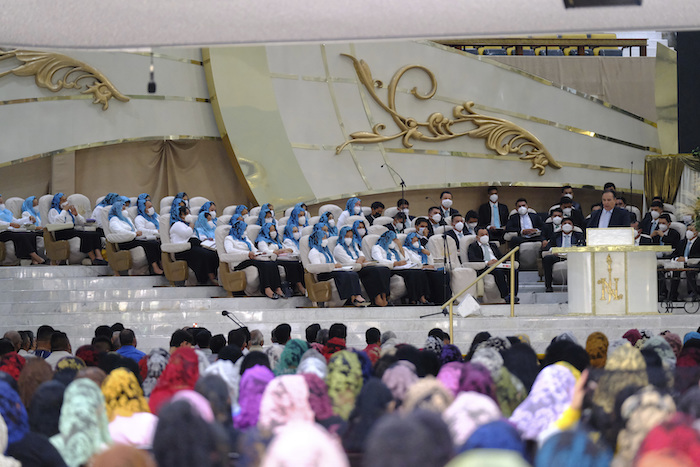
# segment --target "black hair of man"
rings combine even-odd
[[[270,363],[269,358],[264,352],[256,351],[251,351],[243,358],[240,369],[241,376],[247,369],[251,368],[256,365],[266,366],[270,370]]]
[[[329,327],[329,339],[336,338],[347,339],[347,326],[341,323],[335,323]]]
[[[119,339],[122,346],[130,345],[134,345],[134,344],[136,340],[134,331],[130,329],[125,329],[120,332]]]
[[[397,208],[401,207],[403,205],[409,205],[410,207],[410,203],[406,199],[402,198],[397,201]]]
[[[325,346],[327,344],[329,337],[329,330],[327,329],[320,329],[317,334],[316,337],[316,342],[320,344]]]
[[[21,330],[22,331],[18,331],[20,335],[21,339],[21,349],[28,350],[31,348],[31,338],[27,331]]]
[[[487,192],[489,195],[493,193],[491,192],[498,192],[498,187],[494,186],[490,186],[487,188]]]
[[[245,341],[246,345],[248,344],[251,338],[251,334],[249,328],[246,326],[244,326],[240,328],[244,334],[245,338]]]
[[[605,193],[612,193],[613,197],[616,198],[617,198],[617,191],[616,193],[615,189],[609,188],[611,189],[606,189],[602,192]]]
[[[40,341],[47,342],[45,341],[50,341],[52,335],[55,329],[48,325],[43,325],[38,328],[37,333],[37,340]]]
[[[371,204],[371,209],[374,210],[379,208],[384,209],[385,209],[385,205],[381,202],[380,201],[376,201]]]
[[[570,185],[565,185],[561,187],[561,192],[562,194],[565,190],[569,189],[572,189],[572,186]]]
[[[652,202],[657,200],[661,202],[662,203],[664,202],[662,197],[658,195],[657,195],[652,198]]]
[[[213,354],[218,354],[222,348],[226,345],[226,339],[223,334],[218,334],[211,337],[210,344],[210,348]]]
[[[569,223],[573,225],[574,225],[573,219],[571,218],[564,218],[562,221],[562,226],[565,223]]]
[[[305,330],[305,334],[307,343],[315,343],[318,332],[321,328],[320,324],[316,323],[309,325]]]
[[[405,213],[401,212],[398,212],[393,218],[393,219],[403,222],[406,220],[406,216]]]
[[[224,347],[219,351],[218,356],[218,360],[228,360],[234,363],[240,358],[242,357],[242,351],[240,347],[238,347],[234,344],[235,345],[228,345]]]
[[[602,203],[595,203],[591,205],[591,211],[595,210],[593,209],[597,207],[603,208],[602,207]]]
[[[202,329],[195,337],[195,342],[197,346],[201,349],[209,348],[211,343],[212,335],[210,331],[206,329]]]
[[[604,191],[607,191],[611,189],[614,191],[616,190],[616,187],[614,183],[612,182],[606,182],[603,187]]]
[[[91,345],[92,345],[97,348],[104,348],[108,350],[106,351],[111,351],[112,349],[112,342],[110,338],[106,336],[95,336],[91,341]]]
[[[366,342],[368,345],[375,344],[379,344],[381,339],[381,333],[379,329],[375,327],[371,327],[366,330],[365,334]]]
[[[559,203],[561,206],[566,205],[572,205],[573,203],[572,199],[571,199],[567,197],[562,197],[559,202]]]
[[[290,340],[291,336],[291,326],[286,323],[282,323],[275,328],[275,336],[279,344],[284,345]]]
[[[70,351],[70,343],[67,334],[63,332],[59,331],[55,331],[51,337],[51,352],[60,351]]]
[[[434,328],[429,331],[428,336],[432,336],[437,337],[442,343],[442,341],[444,338],[444,333],[441,329],[437,328]]]
[[[417,229],[421,224],[426,224],[426,225],[430,222],[424,217],[419,217],[415,219],[414,224]]]
[[[663,219],[667,221],[670,224],[672,222],[669,214],[665,213],[664,213],[659,216],[659,219]]]
[[[623,203],[624,204],[626,205],[627,204],[626,199],[624,196],[618,196],[617,199],[620,199]]]
[[[94,334],[95,337],[100,336],[105,336],[111,339],[112,333],[113,333],[111,327],[106,325],[100,325],[95,329]]]
[[[118,332],[120,332],[125,329],[124,325],[122,323],[116,322],[118,323],[114,323],[111,327],[111,331],[114,332],[120,331]]]
[[[10,339],[6,338],[0,338],[0,356],[5,354],[10,353],[15,351],[15,348]]]
[[[430,208],[429,206],[428,213],[430,214],[433,210],[440,211],[440,208],[437,206],[431,206]]]
[[[515,204],[516,206],[521,202],[525,202],[527,205],[527,200],[524,198],[518,198]]]
[[[664,206],[662,202],[660,201],[653,201],[650,206],[651,207],[658,207],[662,209],[663,211]]]
[[[194,345],[194,339],[192,335],[188,332],[182,329],[178,329],[172,334],[170,342],[170,347],[174,347],[176,348],[181,346],[183,342],[187,342]]]
[[[239,328],[232,330],[228,333],[228,345],[237,347],[238,349],[242,349],[246,343],[245,336],[245,332]]]
[[[550,212],[550,217],[553,217],[554,213],[558,212],[559,213],[563,216],[563,209],[560,207],[555,207],[557,208],[553,208]]]
[[[440,195],[440,199],[442,199],[442,197],[446,194],[452,195],[453,194],[449,191],[443,191]]]
[[[469,210],[464,217],[467,221],[470,219],[478,219],[478,214],[477,212],[473,210]]]

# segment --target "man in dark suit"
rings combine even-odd
[[[566,197],[562,197],[560,201],[560,207],[565,218],[571,218],[575,226],[580,228],[584,228],[585,221],[583,215],[580,210],[574,208],[573,204],[570,198]]]
[[[631,221],[629,211],[615,206],[616,200],[616,193],[612,190],[603,191],[602,200],[603,209],[592,212],[591,216],[587,225],[588,228],[626,227],[630,227]]]
[[[635,230],[635,246],[653,245],[653,242],[650,236],[642,233],[642,231],[639,225],[639,221],[631,223],[631,227]]]
[[[441,214],[444,220],[445,219],[449,218],[459,211],[453,208],[452,209],[453,201],[451,192],[447,191],[443,191],[440,196],[440,204],[441,202],[440,211]]]
[[[506,205],[498,202],[498,188],[492,185],[488,190],[489,201],[481,205],[478,210],[478,219],[479,226],[483,226],[487,228],[489,232],[490,240],[497,241],[503,243],[503,236],[508,218],[508,209]]]
[[[477,274],[481,274],[490,266],[503,256],[499,249],[489,242],[489,233],[487,229],[482,228],[477,231],[478,241],[471,244],[468,248],[468,258],[469,262],[486,262],[487,267],[477,272]],[[508,302],[510,301],[509,290],[509,270],[496,268],[489,273],[494,276],[495,281],[500,293],[501,297]],[[516,282],[514,285],[515,295],[517,295],[518,287],[518,270],[515,271]],[[517,296],[513,298],[516,303],[520,302]]]
[[[581,246],[585,244],[585,239],[583,233],[574,231],[574,224],[572,218],[564,218],[562,222],[561,230],[553,234],[550,241],[543,240],[543,250],[548,251],[555,247],[566,247]],[[542,262],[544,271],[545,279],[546,292],[553,292],[552,282],[553,280],[553,268],[554,264],[566,259],[554,254],[542,255]]]
[[[680,241],[671,256],[675,261],[687,263],[688,259],[700,258],[700,242],[696,241],[698,237],[696,229],[694,225],[689,225],[686,231],[686,238]],[[700,265],[690,265],[686,264],[684,267],[696,269],[695,271],[686,271],[687,289],[689,293],[688,299],[692,301],[698,300],[697,274],[700,269]],[[678,289],[680,282],[680,272],[677,271],[673,273],[674,280],[671,281],[671,290],[670,297],[671,301],[677,301],[678,297]],[[663,297],[665,294],[665,281],[661,280],[659,286],[659,294]]]
[[[569,198],[572,202],[573,208],[579,210],[577,211],[582,212],[581,205],[577,202],[573,201],[574,195],[573,193],[573,189],[570,185],[566,185],[561,188],[561,198],[565,197]]]
[[[428,240],[434,233],[432,227],[429,222],[425,217],[417,217],[414,224],[420,241],[423,247],[427,247]]]
[[[658,228],[650,234],[653,244],[658,245],[670,246],[675,250],[681,241],[680,234],[674,229],[670,228],[671,220],[669,214],[662,214],[658,220]],[[664,258],[670,258],[673,253],[668,253],[663,255]]]
[[[445,235],[452,237],[456,244],[458,252],[460,251],[460,242],[461,238],[467,235],[467,228],[465,224],[463,216],[459,212],[455,212],[451,218],[451,222],[452,230],[445,230]]]
[[[659,217],[663,214],[663,203],[659,201],[653,201],[649,209],[649,212],[646,213],[640,223],[640,227],[643,233],[649,235],[658,228],[658,221]]]
[[[631,222],[633,223],[638,221],[636,214],[627,208],[626,198],[624,196],[618,195],[616,199],[616,206],[625,209],[626,209],[631,212],[630,213]]]
[[[372,226],[375,219],[382,216],[385,208],[384,204],[378,201],[376,201],[371,204],[371,213],[366,216],[367,222]]]
[[[542,238],[547,241],[551,240],[554,234],[560,231],[562,222],[564,218],[563,212],[560,207],[556,207],[550,210],[550,217],[548,221],[551,219],[551,222],[546,222],[545,221],[542,233]]]
[[[528,212],[528,205],[526,199],[521,198],[516,201],[517,213],[510,216],[506,225],[506,232],[513,232],[518,234],[509,241],[509,245],[511,249],[525,242],[540,242],[542,239],[542,232],[544,228],[544,224],[541,218],[536,213]]]
[[[406,228],[412,227],[414,221],[416,217],[409,214],[409,203],[407,199],[402,198],[397,201],[397,208],[399,212],[403,212],[407,217],[406,224]]]
[[[406,216],[403,212],[399,212],[393,217],[393,221],[390,223],[385,225],[386,228],[398,234],[403,233],[406,228]]]

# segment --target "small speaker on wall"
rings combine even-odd
[[[643,0],[564,0],[564,4],[566,8],[590,7],[613,6],[641,6]]]

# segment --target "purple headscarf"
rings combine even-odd
[[[326,383],[314,373],[304,373],[303,376],[306,381],[309,391],[309,403],[315,415],[315,419],[318,421],[326,420],[334,415],[330,398],[328,394],[328,389]]]
[[[234,418],[233,422],[236,429],[242,430],[257,425],[259,414],[261,400],[265,389],[274,376],[270,369],[262,365],[254,365],[243,373],[240,384],[240,393],[238,402],[241,408],[239,415]]]
[[[459,392],[464,392],[471,391],[486,395],[492,398],[498,405],[498,399],[496,393],[496,386],[488,369],[477,363],[467,362],[463,364],[459,384]]]
[[[442,366],[450,362],[462,362],[462,355],[460,349],[456,346],[452,344],[445,344],[442,348],[440,355],[440,362]]]
[[[441,382],[446,388],[452,392],[453,396],[457,396],[460,391],[460,378],[464,364],[459,362],[450,362],[445,364],[441,367],[437,376],[437,380]]]

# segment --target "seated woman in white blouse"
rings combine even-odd
[[[146,193],[139,194],[137,201],[137,214],[134,220],[134,224],[137,230],[141,231],[143,236],[149,238],[160,238],[158,216],[151,201],[150,195]]]
[[[294,252],[294,248],[287,248],[282,244],[282,240],[273,224],[265,224],[261,229],[256,240],[256,245],[259,251],[268,255],[273,254],[277,256],[277,264],[284,268],[287,281],[301,294],[305,296],[304,277],[304,271],[303,266],[297,257],[292,258],[290,257]]]
[[[329,236],[338,236],[338,228],[335,220],[331,212],[325,212],[320,218],[318,222],[327,226],[327,231]]]
[[[261,207],[260,211],[258,215],[257,225],[263,226],[267,223],[271,223],[277,226],[277,222],[274,216],[273,204],[269,203],[264,203]]]
[[[87,254],[92,261],[93,265],[107,265],[101,254],[102,243],[101,242],[101,235],[96,231],[87,231],[72,229],[54,231],[55,240],[65,240],[76,237],[80,238],[80,252]],[[86,222],[84,217],[78,213],[75,207],[69,204],[64,193],[57,193],[53,198],[51,207],[48,213],[48,224],[63,224],[84,225]]]
[[[234,270],[240,270],[250,267],[254,267],[259,271],[260,291],[268,297],[276,300],[284,296],[281,286],[281,280],[278,268],[276,262],[262,259],[262,253],[258,249],[247,237],[245,232],[247,227],[246,222],[232,219],[230,232],[224,241],[224,248],[227,253],[234,254],[237,260],[231,264]]]
[[[395,232],[388,231],[381,235],[378,241],[371,249],[372,258],[381,264],[396,268],[407,265],[409,261],[407,252],[398,241]],[[421,269],[394,269],[391,273],[402,276],[405,282],[409,303],[416,304],[432,305],[433,303],[428,300],[430,290],[427,278],[425,272]]]
[[[309,239],[310,250],[308,254],[308,259],[311,264],[334,264],[335,270],[331,272],[321,273],[317,275],[318,279],[322,281],[333,279],[335,283],[340,298],[348,303],[358,307],[362,307],[370,304],[361,296],[361,286],[359,276],[355,271],[342,271],[343,264],[337,262],[328,247],[328,235],[322,224],[316,224]]]
[[[176,212],[171,212],[170,224],[170,237],[172,243],[190,243],[191,247],[188,251],[175,253],[176,260],[185,260],[190,268],[194,271],[199,284],[203,285],[209,283],[217,286],[216,275],[219,263],[218,254],[213,250],[201,246],[200,240],[194,236],[194,224],[187,224],[185,220],[188,210],[185,206],[179,206]]]
[[[431,300],[437,303],[443,303],[451,298],[450,277],[449,272],[444,270],[436,270],[434,264],[434,260],[428,249],[422,246],[418,233],[411,233],[407,235],[403,245],[408,260],[415,264],[421,265],[425,272],[429,281]]]
[[[0,231],[0,242],[12,241],[15,248],[15,256],[19,259],[31,259],[32,264],[44,264],[45,260],[37,254],[36,243],[36,237],[42,234],[42,230],[32,231],[15,231],[15,229],[21,229],[24,225],[29,224],[40,226],[38,210],[35,207],[34,201],[36,201],[34,196],[30,196],[22,205],[22,217],[19,219],[14,218],[12,212],[6,208],[1,194],[0,197],[0,225],[7,226],[7,230]]]
[[[143,232],[137,229],[126,214],[126,207],[121,201],[117,201],[111,207],[108,215],[109,223],[109,228],[112,233],[112,237],[110,241],[114,240],[120,250],[129,250],[140,246],[144,249],[152,274],[162,275],[163,271],[159,264],[161,252],[159,242],[155,240],[145,240],[136,238],[143,236]]]
[[[369,296],[375,305],[380,306],[387,306],[390,294],[390,284],[391,270],[385,266],[370,265],[362,252],[360,240],[355,235],[351,226],[345,226],[340,229],[337,243],[333,252],[336,261],[344,265],[356,263],[363,265],[361,269],[357,272]]]
[[[366,235],[367,234],[366,225],[364,221],[360,220],[356,220],[352,225],[352,229],[355,236],[361,244],[362,240]]]
[[[235,210],[231,218],[233,220],[237,220],[244,221],[246,216],[248,215],[248,210],[246,206],[244,205],[237,205]]]
[[[195,223],[195,234],[202,243],[203,246],[210,248],[215,248],[215,230],[216,226],[213,220],[212,216],[208,210],[200,210]]]
[[[309,225],[309,217],[306,212],[304,203],[297,203],[291,212],[288,220],[286,225],[290,224],[296,226],[305,227]]]
[[[347,219],[351,216],[362,215],[361,201],[359,198],[353,197],[348,200],[346,204],[346,208],[339,216],[337,223],[338,226],[343,226],[347,223]]]
[[[95,220],[96,225],[101,229],[102,228],[101,221],[99,213],[103,208],[111,206],[120,198],[118,194],[113,192],[110,192],[96,205],[92,213],[91,218]],[[100,235],[103,235],[103,232],[100,232]]]

